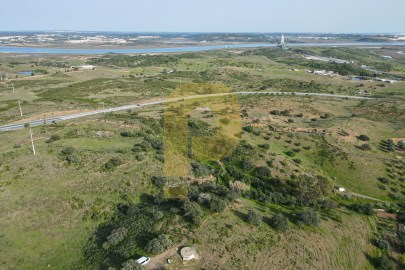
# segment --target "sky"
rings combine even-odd
[[[150,0],[146,1],[132,0],[25,0],[13,1],[7,0],[0,4],[0,31],[51,30],[150,32],[316,32],[339,33],[405,33],[405,0],[400,0],[291,0],[198,0]]]

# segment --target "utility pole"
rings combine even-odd
[[[3,77],[1,73],[0,74],[0,80],[3,80]]]
[[[12,83],[13,94],[14,92],[15,94],[14,84]]]
[[[23,117],[23,115],[20,101],[18,101],[19,106],[20,116]]]
[[[30,136],[32,145],[32,149],[34,156],[36,154],[35,147],[33,139],[32,129],[30,127]]]

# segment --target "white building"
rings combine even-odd
[[[180,250],[180,254],[184,261],[188,261],[193,259],[197,259],[198,257],[197,253],[195,249],[191,247],[184,247]]]

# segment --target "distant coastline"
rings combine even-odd
[[[0,53],[21,54],[82,54],[86,55],[90,54],[94,55],[111,53],[122,54],[149,54],[168,53],[191,52],[226,49],[262,48],[263,47],[276,47],[278,44],[270,43],[242,43],[232,44],[223,43],[223,44],[214,45],[208,44],[195,46],[185,45],[169,46],[165,43],[160,46],[122,47],[113,46],[97,46],[93,47],[89,46],[84,47],[77,46],[73,48],[62,46],[58,47],[52,46],[14,46],[0,45]],[[296,43],[287,44],[287,46],[292,47],[350,47],[357,46],[361,47],[376,46],[405,46],[405,42],[357,42],[318,42]]]

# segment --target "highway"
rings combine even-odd
[[[211,97],[233,95],[258,95],[256,94],[265,95],[291,95],[293,94],[297,96],[311,96],[330,97],[350,99],[363,100],[370,100],[374,98],[371,98],[358,96],[340,95],[318,93],[286,92],[231,92],[229,93],[223,93],[202,95],[198,95],[183,97],[176,98],[162,99],[157,101],[140,103],[138,104],[133,104],[93,111],[49,118],[35,120],[13,124],[11,124],[0,126],[0,132],[12,131],[24,128],[27,123],[31,127],[32,127],[54,123],[69,120],[90,116],[100,114],[121,111],[149,106],[188,99],[194,99],[198,98]]]

